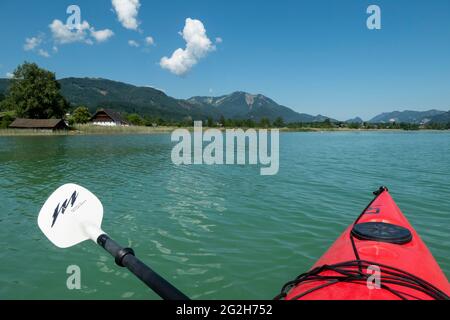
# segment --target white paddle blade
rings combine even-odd
[[[63,248],[70,247],[89,239],[96,241],[98,236],[103,233],[100,228],[103,216],[103,206],[97,197],[88,190],[75,184],[66,184],[56,190],[45,203],[40,212],[38,218],[38,224],[41,230],[52,243],[58,247]]]

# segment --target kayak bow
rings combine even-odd
[[[427,247],[402,213],[390,195],[386,187],[382,187],[374,193],[376,197],[364,210],[356,220],[336,241],[322,257],[317,261],[309,272],[303,274],[286,284],[276,299],[297,300],[370,300],[449,299],[450,291],[449,282],[430,252]]]

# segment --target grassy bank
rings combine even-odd
[[[164,126],[157,127],[141,126],[119,126],[113,127],[99,126],[88,124],[83,125],[75,125],[73,130],[74,134],[104,134],[108,135],[119,134],[149,134],[160,133],[171,132],[178,127]]]
[[[151,134],[171,132],[177,128],[175,127],[152,127],[140,126],[118,127],[106,127],[90,125],[77,125],[66,131],[35,130],[37,129],[0,129],[0,136],[57,136],[90,135],[104,135],[127,134]]]
[[[69,135],[72,133],[68,131],[58,131],[54,132],[46,130],[24,129],[0,129],[0,137],[3,136],[60,136]]]
[[[32,129],[0,129],[0,136],[62,136],[85,135],[109,135],[140,134],[148,134],[169,133],[180,127],[168,126],[152,127],[144,126],[114,127],[105,127],[86,124],[84,125],[75,125],[71,130],[65,131],[34,130]],[[282,132],[403,132],[403,129],[368,129],[336,128],[278,128]],[[420,129],[420,131],[434,131],[436,130]],[[194,127],[184,127],[191,131]],[[232,128],[216,128],[222,130],[230,129]],[[202,129],[206,130],[207,126]],[[252,128],[255,129],[263,129],[261,128]],[[241,128],[245,130],[249,128]]]

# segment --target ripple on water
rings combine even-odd
[[[9,261],[0,274],[0,298],[117,299],[149,299],[157,297],[124,270],[114,265],[113,259],[98,249],[94,243],[87,242],[66,251],[54,248],[35,226],[38,210],[50,193],[63,183],[74,182],[89,188],[100,198],[104,206],[104,229],[118,242],[134,248],[140,258],[193,298],[216,299],[247,299],[272,298],[279,290],[282,284],[308,269],[355,218],[371,199],[371,192],[381,185],[387,185],[399,206],[422,237],[446,273],[450,275],[450,265],[448,227],[450,220],[450,134],[329,133],[285,133],[280,136],[280,170],[277,176],[260,176],[258,168],[246,166],[174,166],[170,159],[172,145],[169,135],[0,138],[0,246],[6,249],[0,252],[0,259]],[[74,294],[65,288],[66,269],[69,264],[79,264],[83,275],[83,291]]]

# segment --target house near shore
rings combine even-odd
[[[123,119],[123,117],[118,113],[112,110],[108,109],[102,109],[98,111],[92,117],[90,121],[93,125],[106,126],[129,126],[129,123]]]
[[[65,130],[69,129],[67,123],[62,119],[32,119],[16,118],[9,126],[9,128],[16,129],[30,129],[46,131],[52,131]]]

